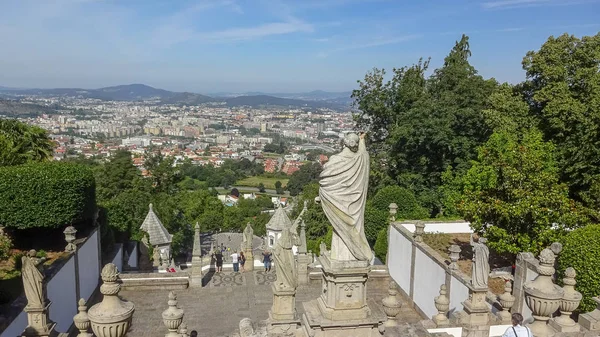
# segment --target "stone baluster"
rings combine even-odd
[[[68,253],[75,252],[77,248],[77,246],[72,242],[74,242],[76,238],[76,234],[77,230],[72,226],[68,226],[63,232],[65,236],[65,241],[67,242],[67,246],[65,248],[65,252],[70,252]]]
[[[511,324],[511,315],[510,310],[513,306],[515,302],[516,298],[512,294],[512,285],[511,281],[505,281],[504,293],[498,296],[498,300],[503,310],[497,313],[499,319],[502,324]]]
[[[388,296],[382,300],[383,308],[384,311],[387,316],[387,321],[383,324],[387,327],[392,327],[398,325],[398,321],[397,317],[400,312],[402,303],[397,298],[398,293],[396,281],[389,281],[388,292]]]
[[[457,263],[460,257],[461,250],[460,246],[454,244],[450,246],[448,250],[451,263],[450,262],[449,268],[452,270],[458,270],[459,268]]]
[[[162,314],[163,323],[169,331],[164,337],[180,337],[180,334],[178,332],[179,328],[182,323],[184,314],[183,310],[177,307],[177,296],[172,290],[169,294],[169,298],[168,302],[169,308],[166,309]]]
[[[560,316],[553,318],[549,324],[555,329],[560,332],[576,332],[580,331],[580,327],[570,316],[574,310],[578,307],[582,299],[582,294],[575,290],[576,279],[575,281],[576,273],[575,268],[569,267],[564,271],[563,286],[564,294],[560,303]]]
[[[529,325],[534,336],[539,337],[545,337],[554,335],[555,331],[547,324],[550,317],[559,307],[565,291],[551,280],[555,271],[554,264],[555,260],[555,256],[551,249],[547,248],[540,253],[537,269],[538,276],[532,281],[526,282],[523,287],[525,294],[525,302],[532,312],[534,322]]]
[[[91,322],[88,317],[87,310],[86,302],[83,298],[78,301],[78,314],[75,315],[73,319],[75,327],[80,331],[77,337],[91,337],[94,335],[88,332],[91,326]]]
[[[424,241],[422,237],[424,233],[425,225],[426,224],[422,221],[416,221],[415,226],[415,231],[413,235],[414,239],[414,241],[419,243]]]
[[[396,203],[391,203],[389,206],[389,218],[390,222],[392,222],[396,221],[396,216],[398,207]]]
[[[130,326],[135,307],[133,303],[121,299],[118,295],[121,287],[119,283],[119,273],[116,265],[109,263],[102,268],[101,276],[103,283],[100,288],[100,291],[104,296],[102,301],[89,309],[88,314],[93,332],[96,337],[121,337],[125,336]]]
[[[438,314],[433,317],[434,322],[438,328],[445,327],[449,326],[449,320],[447,316],[447,313],[449,309],[449,300],[447,296],[447,289],[445,284],[442,284],[440,287],[439,295],[435,297],[434,301],[436,309],[438,310]]]

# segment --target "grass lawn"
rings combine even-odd
[[[259,183],[263,183],[266,189],[275,189],[275,185],[276,181],[280,181],[282,183],[282,187],[286,186],[289,180],[290,179],[275,178],[271,178],[259,176],[253,176],[255,177],[250,177],[240,180],[235,183],[236,186],[243,186],[258,187]]]

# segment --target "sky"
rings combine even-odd
[[[439,67],[450,50],[463,33],[470,37],[471,62],[484,78],[494,77],[501,82],[516,83],[526,78],[520,63],[528,50],[536,50],[552,35],[556,36],[566,32],[577,36],[594,35],[600,31],[600,0],[249,0],[0,0],[0,86],[38,88],[66,87],[93,88],[122,84],[141,83],[169,90],[205,93],[259,91],[266,92],[345,91],[354,89],[367,72],[375,67],[389,70],[415,63],[421,58],[431,57],[431,68]]]

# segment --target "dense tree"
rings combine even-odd
[[[258,188],[259,192],[264,193],[265,191],[265,187],[263,183],[262,182],[258,184]]]
[[[5,166],[18,165],[33,161],[41,161],[49,159],[52,156],[55,143],[49,139],[47,131],[36,126],[32,126],[13,119],[0,119],[0,166]]]
[[[540,118],[540,128],[544,133],[546,138],[557,145],[559,166],[562,180],[569,184],[571,195],[583,199],[589,204],[594,204],[596,200],[600,200],[600,195],[591,195],[587,192],[594,183],[600,179],[600,33],[594,36],[587,36],[580,39],[567,34],[556,37],[551,36],[538,51],[529,51],[522,62],[527,75],[527,80],[522,86],[533,115]]]
[[[505,131],[494,133],[486,144],[479,149],[478,159],[469,170],[464,178],[464,195],[459,207],[466,220],[470,221],[474,230],[487,238],[490,247],[500,254],[505,252],[515,254],[522,251],[538,252],[560,237],[567,230],[586,225],[589,221],[580,205],[568,197],[567,187],[559,182],[559,177],[554,155],[554,144],[543,141],[541,133],[534,129],[521,136]]]
[[[317,181],[322,170],[321,164],[317,163],[306,163],[300,167],[300,169],[292,174],[287,184],[286,189],[290,191],[290,195],[295,196],[299,194],[302,190],[304,186]]]
[[[160,152],[154,153],[147,152],[145,158],[144,167],[149,171],[155,192],[159,193],[161,192],[165,192],[169,194],[174,194],[177,190],[177,185],[183,178],[183,177],[179,168],[175,167],[175,158],[171,156],[163,156]]]
[[[101,202],[105,200],[108,200],[129,189],[133,188],[134,180],[141,177],[140,171],[133,165],[132,156],[129,151],[116,151],[110,160],[101,167],[96,170],[97,193],[98,199]]]
[[[279,180],[275,182],[275,187],[277,195],[278,194],[284,194],[284,189],[283,191],[281,180],[280,182]]]

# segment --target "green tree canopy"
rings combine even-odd
[[[34,161],[41,161],[49,159],[52,156],[55,143],[49,139],[47,131],[36,126],[29,125],[14,119],[0,119],[0,166],[5,166],[18,165]]]

